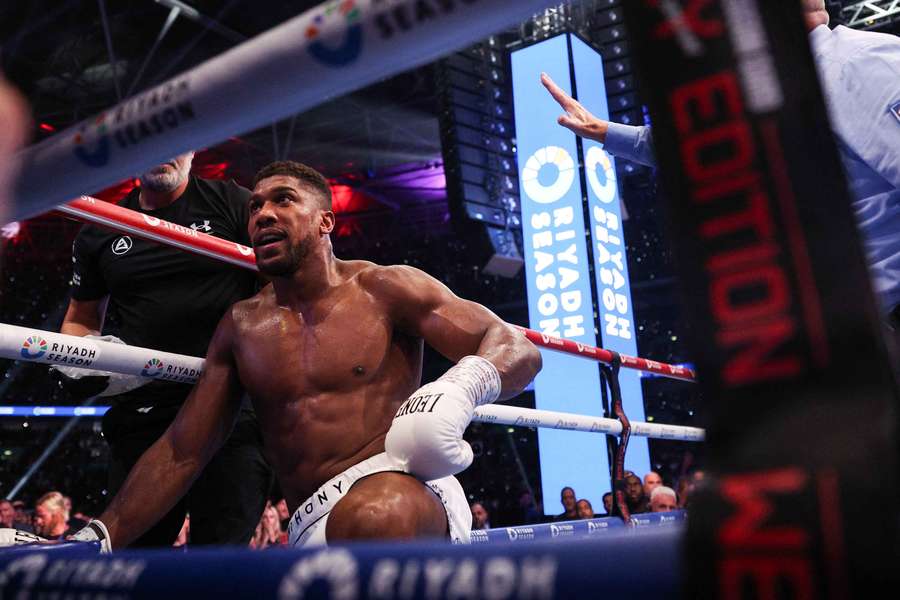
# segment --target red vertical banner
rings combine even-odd
[[[706,402],[711,482],[692,499],[686,553],[688,597],[800,599],[852,597],[887,579],[897,579],[897,499],[896,388],[851,209],[842,165],[831,132],[798,0],[630,0],[623,4],[637,56],[639,78],[650,108],[657,154],[668,201],[667,217],[685,298],[685,316],[693,321],[692,349]]]

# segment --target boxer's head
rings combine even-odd
[[[594,512],[591,504],[589,500],[585,499],[579,499],[576,504],[577,514],[579,519],[589,519],[594,518]]]
[[[250,216],[248,228],[256,256],[257,264],[262,273],[277,277],[290,275],[299,269],[308,255],[314,251],[331,251],[329,236],[335,225],[330,185],[319,172],[303,164],[290,161],[279,161],[264,167],[256,174],[249,206]]]
[[[193,152],[188,152],[154,167],[140,176],[141,185],[147,189],[156,192],[172,192],[188,180],[194,154]]]

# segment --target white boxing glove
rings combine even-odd
[[[97,380],[97,384],[89,395],[104,397],[118,395],[137,388],[149,383],[152,379],[134,375],[129,375],[93,369],[53,365],[49,370],[58,372],[65,377],[64,386],[71,391],[79,387],[78,383],[83,380],[86,384],[91,379]],[[89,335],[84,338],[120,344],[126,344],[120,339],[111,335],[97,336]],[[106,379],[105,383],[102,378]]]
[[[463,433],[473,417],[475,407],[493,402],[499,397],[501,389],[500,375],[495,366],[487,360],[478,356],[466,356],[437,380],[420,388],[401,405],[387,434],[385,445],[386,453],[404,466],[407,472],[424,481],[434,480],[461,472],[472,463],[473,453],[469,443],[463,440]]]
[[[112,549],[109,533],[105,525],[99,519],[92,519],[86,526],[67,538],[69,541],[90,542],[100,542],[100,551],[102,554],[111,553]]]

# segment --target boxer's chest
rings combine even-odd
[[[239,342],[238,359],[243,385],[249,389],[254,388],[263,395],[293,398],[330,392],[348,391],[369,383],[380,375],[397,350],[392,344],[393,330],[391,322],[379,307],[363,294],[331,304],[327,309],[306,315],[282,308],[270,311],[263,320],[242,331]]]

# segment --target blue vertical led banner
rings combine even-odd
[[[522,210],[527,290],[530,326],[538,331],[591,345],[597,345],[593,312],[583,204],[583,193],[579,171],[576,136],[556,123],[560,108],[540,84],[540,73],[545,70],[565,91],[571,91],[569,52],[566,36],[562,35],[511,53],[517,144],[517,156]],[[606,443],[603,435],[542,429],[538,433],[539,450],[545,511],[552,513],[563,512],[558,500],[562,486],[573,486],[578,498],[588,498],[595,507],[602,507],[602,494],[610,489]],[[534,382],[537,408],[598,416],[602,414],[601,387],[598,365],[590,361],[542,349],[543,369]],[[602,72],[597,76],[602,87]]]
[[[614,161],[598,142],[582,138],[584,165],[590,221],[589,228],[592,245],[599,316],[600,346],[623,354],[638,355],[624,233],[622,226],[622,214]],[[577,98],[585,108],[600,119],[609,120],[609,114],[603,74],[603,64],[601,55],[577,37],[570,36]],[[624,368],[619,376],[624,408],[631,421],[645,421],[645,414],[640,372]],[[631,437],[625,467],[640,475],[650,471],[649,450],[646,437]]]

